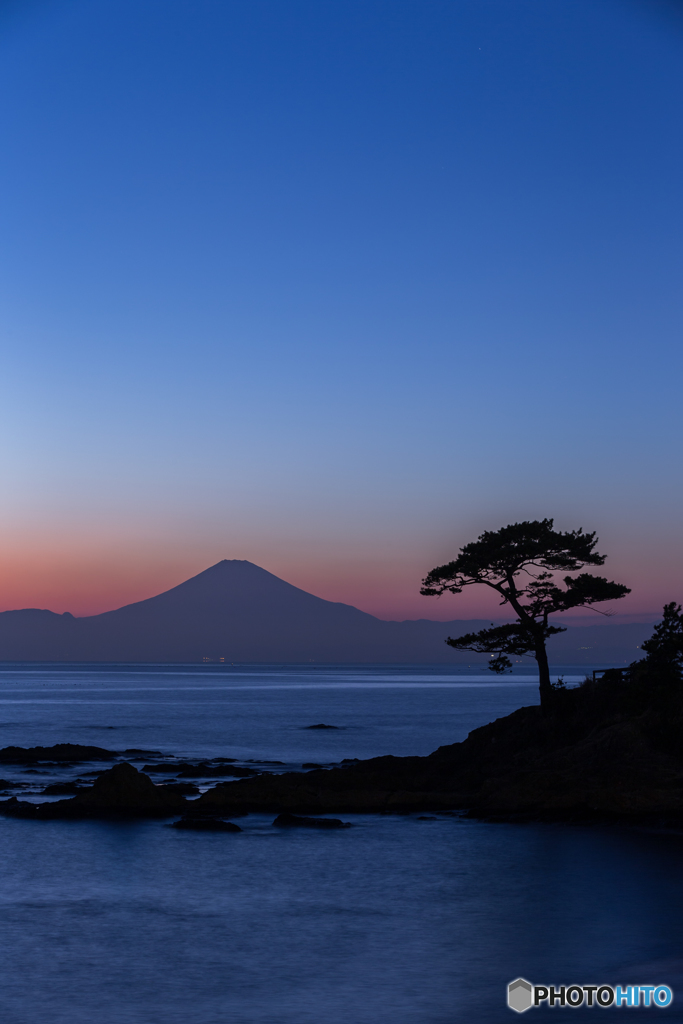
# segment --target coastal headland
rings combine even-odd
[[[458,811],[474,816],[502,820],[539,820],[661,822],[683,823],[683,718],[678,688],[638,671],[623,673],[616,670],[573,689],[558,689],[552,709],[527,706],[471,732],[464,742],[443,746],[426,757],[379,757],[301,771],[275,771],[238,766],[225,757],[209,765],[172,762],[134,767],[132,753],[62,745],[51,748],[6,748],[0,752],[0,764],[118,759],[114,766],[98,773],[94,784],[75,787],[72,798],[36,804],[13,796],[0,802],[0,814],[37,820],[122,816],[206,818],[224,819],[255,812],[282,814],[394,813]],[[186,780],[204,775],[220,779],[194,800],[186,797],[200,791]],[[166,772],[166,781],[155,784],[149,776]]]

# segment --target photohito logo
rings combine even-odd
[[[507,1001],[510,1008],[519,1013],[541,1005],[569,1007],[590,1006],[607,1007],[613,1005],[617,1007],[668,1007],[673,999],[673,993],[670,987],[665,985],[630,985],[626,986],[594,985],[577,985],[561,986],[533,985],[524,978],[518,978],[508,985]]]

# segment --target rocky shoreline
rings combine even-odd
[[[550,713],[537,706],[526,707],[473,731],[464,742],[443,746],[427,757],[380,757],[303,771],[276,772],[236,766],[226,757],[194,765],[185,762],[144,764],[149,770],[176,774],[178,781],[155,784],[147,773],[124,760],[97,774],[92,786],[74,786],[72,798],[36,804],[13,796],[0,802],[0,814],[42,820],[129,816],[162,818],[181,814],[186,819],[223,819],[255,812],[291,815],[457,811],[493,820],[615,821],[683,823],[683,721],[678,690],[643,687],[643,680],[616,672],[572,690],[559,691]],[[0,763],[58,763],[117,758],[116,752],[62,744],[51,748],[6,748],[0,752]],[[197,789],[183,780],[209,773],[221,780],[191,800]]]

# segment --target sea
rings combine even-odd
[[[675,995],[668,1008],[530,1008],[530,1020],[654,1018],[683,1022],[683,835],[680,831],[593,825],[499,824],[451,814],[342,815],[353,827],[337,830],[274,828],[272,813],[239,817],[240,834],[178,831],[164,821],[31,821],[0,817],[0,1023],[5,1024],[445,1024],[506,1021],[517,1016],[506,1005],[508,983],[521,976],[533,985],[668,985]],[[4,665],[0,669],[0,746],[67,742],[103,746],[134,762],[232,758],[242,765],[275,772],[386,754],[420,755],[465,738],[470,730],[538,700],[536,676],[524,668],[499,678],[477,667],[426,666]],[[47,784],[91,778],[107,764],[0,766],[0,773],[22,799],[42,801]],[[583,679],[584,669],[555,666],[569,686]]]

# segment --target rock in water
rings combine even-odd
[[[110,760],[117,756],[115,752],[100,747],[66,743],[62,743],[47,747],[38,746],[27,748],[12,746],[0,749],[0,762],[19,764],[30,764],[44,761],[57,762],[69,762],[73,763],[97,760]]]
[[[178,794],[184,796],[197,796],[200,792],[198,787],[192,783],[188,782],[173,782],[160,785],[158,788],[166,792]]]
[[[311,725],[303,728],[312,730],[333,729],[338,729],[341,727],[322,723],[318,723],[320,724]]]
[[[242,829],[237,825],[231,822],[217,819],[203,818],[185,818],[173,823],[171,827],[183,830],[223,832],[230,832],[235,833],[242,832]]]
[[[246,778],[260,774],[257,770],[245,767],[239,767],[235,765],[212,765],[208,763],[202,763],[195,766],[190,766],[178,773],[178,779],[191,778],[222,777]]]
[[[149,777],[128,763],[123,762],[100,774],[94,784],[69,800],[38,804],[11,799],[0,804],[3,813],[16,817],[44,820],[65,818],[114,817],[167,817],[182,812],[187,805],[184,797],[153,784]]]
[[[57,796],[72,795],[82,791],[85,787],[81,786],[74,782],[68,782],[64,783],[57,783],[46,786],[42,791],[42,795],[50,795]]]
[[[77,795],[73,800],[68,802],[73,812],[82,811],[86,813],[102,811],[145,816],[150,816],[172,814],[185,804],[184,798],[180,795],[154,785],[149,777],[127,762],[123,762],[100,774],[91,788]]]
[[[339,819],[317,818],[299,816],[289,813],[282,813],[273,821],[273,825],[279,827],[299,827],[325,829],[335,829],[351,827],[351,824],[343,822]]]

